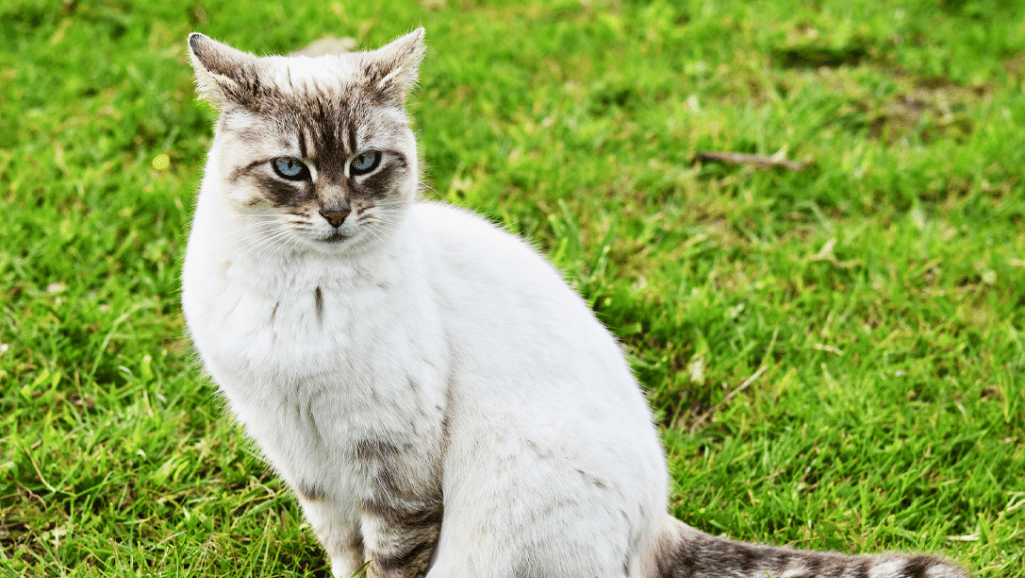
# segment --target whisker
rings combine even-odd
[[[295,242],[292,238],[291,232],[286,228],[282,227],[269,230],[265,228],[256,228],[248,230],[241,228],[233,233],[243,232],[242,236],[233,238],[232,241],[238,244],[245,245],[248,250],[254,252],[260,252],[273,246],[282,244],[282,241],[286,241],[293,246]]]
[[[284,238],[284,233],[276,233],[272,235],[256,237],[252,243],[246,243],[246,247],[250,252],[257,253],[262,252],[265,250],[278,244],[280,240]]]

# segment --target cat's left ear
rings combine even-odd
[[[416,83],[418,76],[418,67],[424,56],[425,48],[423,41],[425,30],[421,27],[412,32],[398,38],[387,45],[368,54],[377,62],[378,79],[373,79],[373,85],[383,100],[397,106],[403,106],[408,93]]]
[[[197,91],[201,99],[206,100],[222,111],[227,104],[248,108],[254,108],[259,100],[261,85],[258,72],[259,64],[258,59],[255,55],[241,51],[199,33],[191,33],[188,38],[188,47],[190,59],[196,74]]]

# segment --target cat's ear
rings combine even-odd
[[[188,38],[188,48],[190,59],[196,74],[197,91],[201,99],[206,100],[219,109],[232,105],[250,108],[258,101],[261,85],[258,75],[259,62],[255,55],[241,51],[199,33],[191,33]]]
[[[412,32],[398,38],[387,45],[369,54],[377,62],[377,77],[372,81],[374,88],[384,101],[399,106],[404,104],[408,93],[416,83],[418,76],[418,67],[424,56],[425,48],[423,43],[424,29],[421,27]]]

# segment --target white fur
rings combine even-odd
[[[183,272],[183,306],[195,345],[240,420],[287,482],[324,487],[327,500],[303,505],[319,534],[342,536],[360,524],[359,503],[369,497],[371,480],[345,457],[349,442],[370,437],[395,444],[414,443],[424,451],[409,470],[428,477],[441,456],[443,419],[448,416],[448,444],[443,463],[444,521],[431,577],[456,576],[505,577],[527,565],[529,575],[620,576],[627,562],[639,576],[640,553],[653,545],[665,510],[666,476],[662,453],[648,408],[616,342],[556,271],[531,247],[472,214],[439,204],[413,204],[387,241],[359,255],[325,254],[293,244],[267,244],[251,241],[250,222],[222,189],[221,150],[215,143],[202,186]],[[356,569],[350,555],[334,554],[334,575],[347,576]],[[323,294],[323,322],[315,319],[315,291]],[[310,412],[318,431],[313,432],[298,412]],[[603,480],[601,490],[587,479],[596,474]]]

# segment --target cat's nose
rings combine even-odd
[[[350,213],[349,208],[324,208],[320,210],[320,214],[326,219],[331,226],[336,228],[341,226],[346,218]]]

